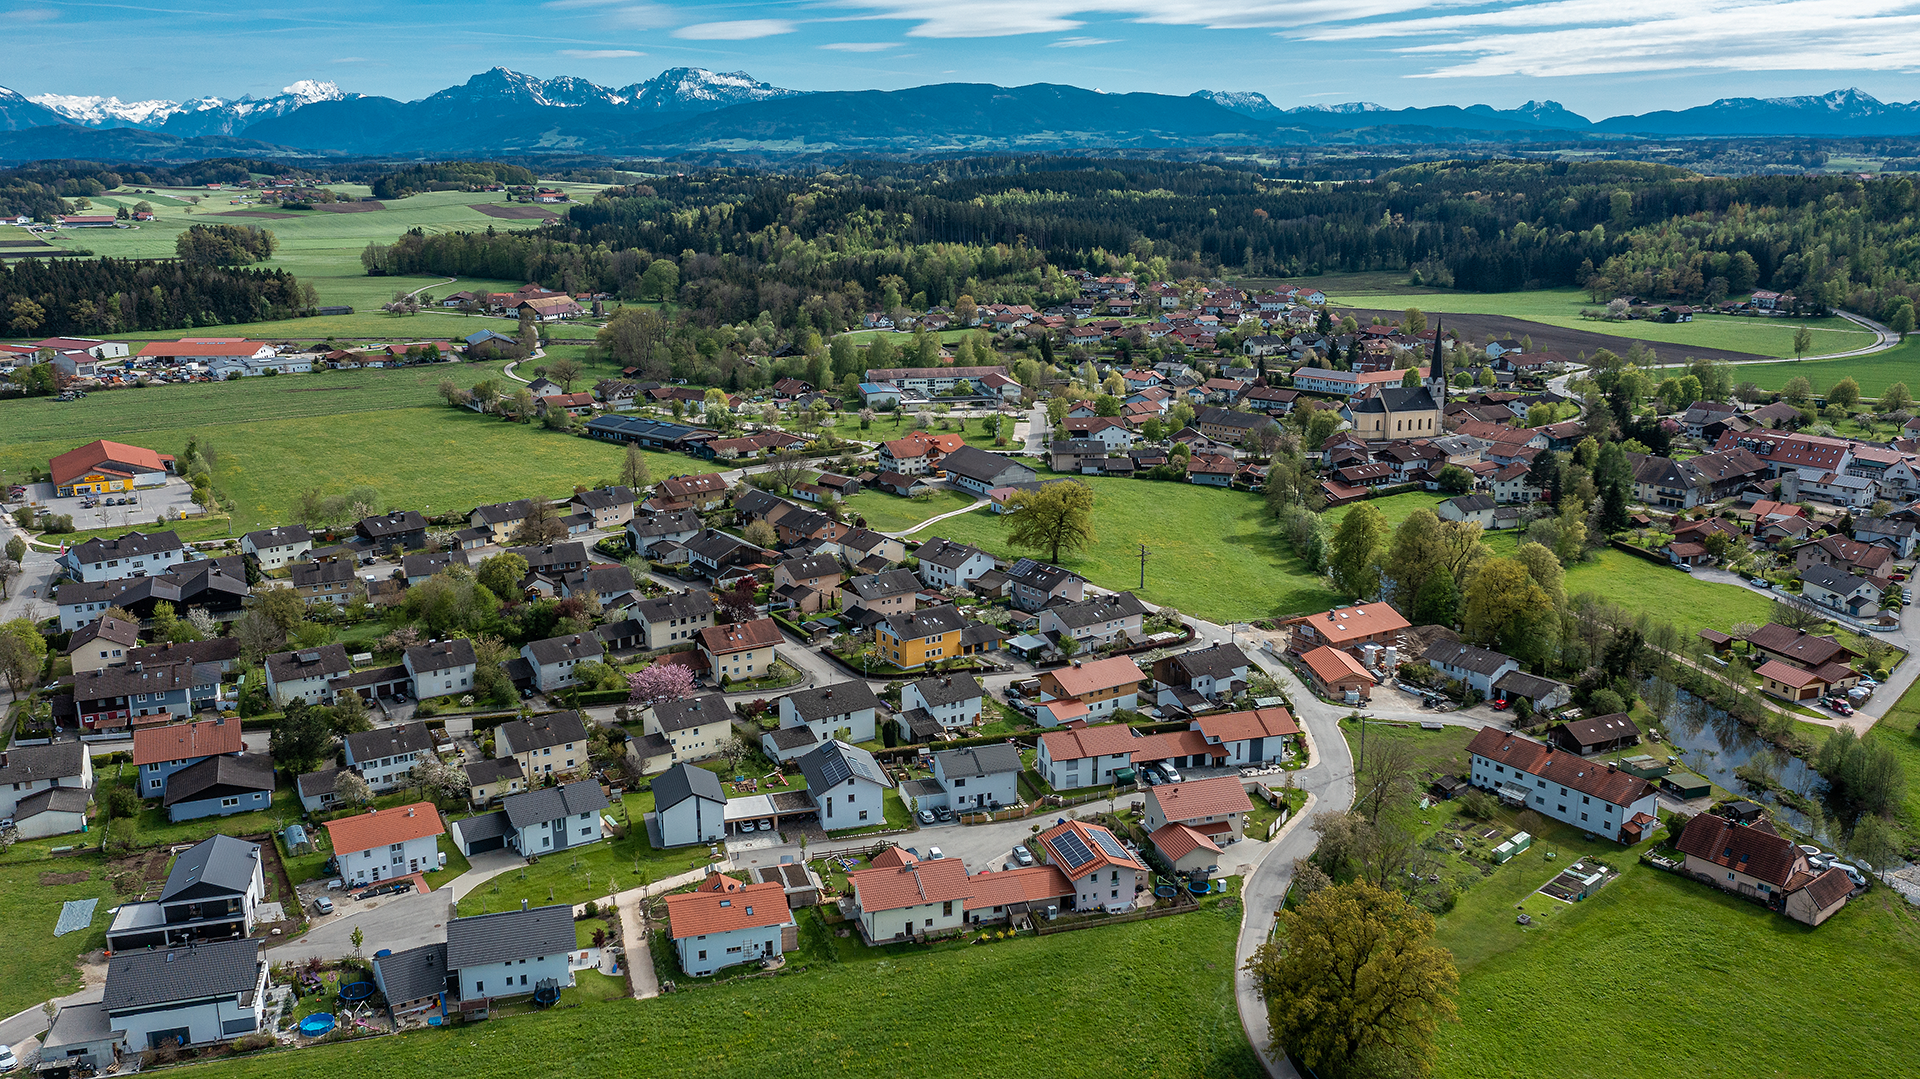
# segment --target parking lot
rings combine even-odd
[[[76,529],[83,531],[101,529],[154,530],[155,518],[163,515],[171,520],[201,511],[191,500],[191,486],[182,479],[171,477],[161,486],[131,492],[55,498],[51,482],[30,485],[29,498],[51,515],[71,515]]]

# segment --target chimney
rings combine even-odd
[[[522,902],[521,911],[526,912],[529,908],[529,901],[523,898]]]
[[[143,668],[143,664],[140,660],[133,663],[133,670],[137,673],[141,672]]]

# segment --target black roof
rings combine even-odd
[[[1423,386],[1410,388],[1392,386],[1381,388],[1373,395],[1352,405],[1350,410],[1356,413],[1378,413],[1437,410],[1438,406],[1427,388]]]
[[[919,548],[917,555],[921,562],[928,563],[950,569],[955,569],[970,559],[987,555],[983,550],[941,537],[932,537]]]
[[[393,727],[382,728],[346,735],[345,742],[347,751],[353,762],[362,763],[378,758],[430,752],[433,746],[432,736],[424,722],[416,722]]]
[[[571,905],[560,904],[454,919],[447,923],[447,967],[453,971],[499,962],[560,954],[572,951],[576,942]]]
[[[406,510],[366,518],[357,523],[356,529],[370,538],[379,538],[425,530],[427,522],[424,517],[416,511]]]
[[[711,771],[682,762],[674,765],[651,781],[657,813],[692,797],[698,797],[711,801],[725,803],[728,797],[718,776]]]
[[[1210,676],[1217,678],[1232,678],[1236,670],[1244,671],[1251,666],[1249,660],[1237,646],[1231,643],[1221,643],[1205,648],[1193,650],[1170,657],[1171,661],[1191,677]]]
[[[250,994],[258,986],[262,963],[258,939],[238,939],[162,950],[117,952],[109,959],[103,1002],[109,1012],[126,1011],[153,1005],[239,994]]]
[[[532,642],[526,646],[533,661],[543,666],[559,663],[569,660],[596,659],[604,653],[604,648],[598,636],[591,633],[586,633],[550,638]]]
[[[545,788],[508,795],[503,799],[502,808],[514,828],[522,828],[543,822],[604,809],[611,805],[597,781],[581,780],[561,786]]]
[[[497,738],[502,742],[501,751],[507,753],[518,753],[587,739],[587,732],[583,720],[577,711],[569,710],[512,720],[500,724],[496,731]]]
[[[707,694],[694,697],[661,702],[654,706],[654,714],[664,732],[675,732],[712,723],[730,724],[734,714],[721,694]]]
[[[405,651],[406,664],[416,673],[437,671],[476,665],[477,659],[471,641],[465,638],[454,638],[449,640],[409,646]]]
[[[961,630],[967,623],[965,616],[950,603],[935,607],[891,615],[885,618],[885,623],[889,631],[896,639],[903,640],[917,639],[936,634]]]
[[[871,600],[919,591],[922,583],[911,572],[903,569],[897,569],[874,574],[855,577],[845,582],[844,586],[852,591],[863,600]]]
[[[463,765],[470,784],[481,785],[503,779],[523,778],[524,774],[517,759],[512,757],[502,757]]]
[[[69,555],[74,562],[91,563],[114,559],[137,557],[173,550],[180,550],[183,546],[176,533],[169,531],[148,534],[134,531],[117,538],[95,538],[71,549]]]
[[[500,524],[524,519],[532,511],[532,503],[530,499],[521,499],[508,502],[476,506],[469,516],[477,516],[486,524]]]
[[[452,565],[469,565],[469,558],[464,550],[445,550],[447,551],[409,554],[403,556],[401,564],[403,573],[407,578],[430,576]]]
[[[206,758],[171,775],[167,781],[164,805],[168,806],[231,794],[259,791],[272,792],[277,784],[271,759],[261,754],[243,754],[238,756],[219,755]]]
[[[864,709],[878,709],[882,704],[865,681],[853,680],[837,684],[794,691],[786,696],[797,715],[808,721],[847,714]]]
[[[1024,768],[1018,750],[1008,744],[998,744],[970,747],[934,753],[934,757],[944,775],[959,777],[985,776],[1019,772]]]
[[[447,987],[447,944],[442,941],[378,957],[373,960],[377,980],[390,1005],[402,1004],[444,992]]]
[[[764,736],[777,748],[783,750],[793,750],[816,743],[817,738],[808,726],[778,727]]]
[[[344,645],[336,643],[313,648],[275,654],[265,658],[265,666],[275,681],[290,681],[322,676],[331,677],[346,673],[352,667]]]
[[[457,832],[461,841],[468,846],[478,841],[505,836],[511,830],[508,816],[504,810],[496,810],[491,812],[455,821],[449,826]]]
[[[1050,606],[1047,610],[1070,628],[1077,628],[1107,621],[1118,621],[1137,616],[1144,617],[1147,608],[1130,592],[1122,592],[1111,596],[1098,596],[1079,601]]]
[[[971,674],[924,678],[912,683],[913,688],[929,706],[950,704],[983,697],[983,692],[979,683]]]
[[[291,567],[290,579],[295,588],[309,587],[322,584],[335,584],[355,579],[355,567],[347,561],[316,562],[298,563]]]
[[[807,780],[809,792],[827,791],[855,775],[883,787],[892,787],[892,782],[868,750],[837,739],[823,743],[815,750],[798,759],[797,765]]]
[[[634,605],[634,616],[638,621],[649,624],[677,618],[698,618],[713,614],[715,607],[711,594],[703,590],[673,593],[669,595],[642,600]]]
[[[346,770],[338,767],[331,767],[300,775],[296,781],[298,793],[303,797],[316,797],[335,791],[339,775]]]
[[[82,775],[86,762],[86,747],[80,742],[64,742],[49,745],[31,746],[15,746],[0,754],[5,759],[0,764],[0,781],[11,784],[42,780],[54,780]]]
[[[258,845],[223,835],[216,835],[193,846],[179,856],[170,871],[160,896],[162,902],[202,895],[227,894],[243,894],[250,888],[255,871],[259,866]]]
[[[696,533],[704,527],[702,520],[697,512],[690,510],[657,513],[636,516],[626,528],[639,538],[667,536],[683,533]]]
[[[256,548],[269,548],[290,545],[302,542],[311,542],[311,534],[305,526],[295,524],[248,532],[241,538]]]

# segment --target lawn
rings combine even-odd
[[[1253,494],[1186,484],[1105,477],[1079,477],[1095,489],[1094,520],[1097,542],[1086,551],[1062,555],[1061,564],[1105,588],[1133,590],[1149,603],[1169,606],[1213,622],[1245,621],[1324,609],[1338,598],[1309,573],[1273,529],[1261,498]],[[1009,548],[1002,517],[981,511],[942,521],[934,530],[945,537],[1009,557],[1046,554]],[[1140,545],[1149,548],[1145,587],[1140,587]]]
[[[1899,758],[1907,778],[1905,801],[1898,814],[1901,827],[1911,836],[1920,836],[1920,683],[1908,690],[1873,728],[1873,737],[1892,747]],[[1808,734],[1817,744],[1829,733],[1825,727]]]
[[[1565,589],[1569,598],[1589,591],[1622,608],[1649,614],[1658,620],[1670,622],[1689,637],[1705,627],[1724,631],[1737,622],[1747,621],[1763,624],[1771,617],[1772,601],[1755,592],[1729,585],[1710,583],[1612,548],[1602,548],[1586,560],[1565,570]],[[1486,542],[1496,555],[1511,555],[1522,539],[1511,531],[1487,534]]]
[[[900,946],[872,950],[829,934],[812,911],[802,914],[802,973],[697,987],[644,1002],[617,1000],[467,1027],[299,1050],[299,1066],[326,1074],[425,1073],[487,1079],[533,1075],[704,1072],[743,1079],[793,1076],[895,1077],[903,1073],[933,1076],[1026,1077],[1043,1058],[1045,1074],[1071,1079],[1119,1074],[1166,1077],[1249,1076],[1260,1074],[1235,1012],[1230,979],[1239,917],[1236,903],[1188,915],[980,945]],[[225,1060],[197,1069],[195,1074],[241,1077],[281,1075],[290,1058],[271,1055]],[[1094,1045],[1100,1053],[1061,1052],[1060,1047]]]
[[[973,506],[977,500],[968,493],[939,487],[923,499],[910,499],[877,489],[870,489],[843,500],[848,514],[864,518],[867,527],[880,532],[904,532],[935,516]]]
[[[1365,500],[1366,504],[1370,505],[1381,513],[1390,528],[1396,528],[1417,509],[1424,508],[1435,510],[1445,498],[1416,490],[1382,498]],[[1352,507],[1362,503],[1356,502],[1347,505],[1328,509],[1323,514],[1331,529],[1336,529]]]
[[[8,1015],[81,988],[80,973],[75,964],[77,956],[105,947],[105,932],[113,917],[109,911],[118,901],[107,878],[104,859],[96,852],[57,858],[46,855],[44,847],[22,845],[0,859],[0,905],[8,931],[6,948],[0,950],[0,1015]],[[99,899],[90,928],[58,938],[52,936],[65,900]],[[85,879],[68,883],[51,883],[76,875]],[[76,837],[62,837],[63,842],[72,843]]]
[[[1794,332],[1803,324],[1814,332],[1814,354],[1840,352],[1873,344],[1875,335],[1841,318],[1773,319],[1710,315],[1697,316],[1693,322],[1669,324],[1646,321],[1611,322],[1580,317],[1581,310],[1605,307],[1578,289],[1555,289],[1502,293],[1342,293],[1332,284],[1316,284],[1328,294],[1336,319],[1341,307],[1398,310],[1416,306],[1428,314],[1445,313],[1499,315],[1622,338],[1622,348],[1635,339],[1659,348],[1692,346],[1736,351],[1765,356],[1792,357]]]
[[[1732,372],[1736,383],[1750,381],[1765,390],[1780,390],[1793,377],[1806,377],[1816,394],[1824,393],[1835,381],[1849,377],[1855,379],[1865,397],[1876,397],[1894,382],[1907,382],[1910,389],[1920,384],[1920,338],[1911,338],[1895,348],[1865,356],[1831,360],[1737,365]]]
[[[433,396],[441,376],[467,385],[489,376],[495,365],[462,365],[250,379],[243,382],[118,391],[64,406],[34,399],[0,403],[0,473],[22,474],[89,438],[104,437],[177,454],[196,433],[217,451],[216,485],[235,501],[234,532],[284,522],[302,490],[317,487],[330,494],[369,484],[391,505],[444,512],[523,496],[565,496],[576,484],[597,485],[616,479],[625,451],[618,446],[447,408]],[[688,458],[649,452],[648,463],[657,478],[697,470]]]
[[[1458,1024],[1442,1025],[1437,1075],[1469,1077],[1541,1074],[1542,1031],[1551,1031],[1551,1074],[1562,1078],[1671,1075],[1704,1077],[1893,1075],[1907,1072],[1920,1037],[1920,1014],[1909,1005],[1909,975],[1920,962],[1920,917],[1886,888],[1878,888],[1813,930],[1701,884],[1639,865],[1618,846],[1604,856],[1624,873],[1593,896],[1525,929],[1515,924],[1513,906],[1577,853],[1562,843],[1560,861],[1546,862],[1539,843],[1498,871],[1440,920],[1437,942],[1453,950],[1462,975]]]
[[[550,903],[578,903],[668,877],[708,863],[707,847],[699,846],[656,851],[647,840],[642,815],[652,809],[651,792],[625,795],[625,814],[633,823],[625,838],[607,840],[588,847],[542,858],[539,862],[509,871],[486,881],[461,900],[459,914],[468,915],[517,908],[523,898],[535,905]]]

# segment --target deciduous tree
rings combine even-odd
[[[665,701],[686,697],[692,691],[693,677],[691,669],[678,663],[657,662],[627,677],[631,702],[647,707]]]
[[[1038,490],[1016,492],[1009,500],[1008,510],[1002,517],[1010,544],[1017,547],[1045,551],[1049,562],[1058,563],[1062,550],[1076,551],[1092,545],[1097,539],[1091,515],[1095,494],[1090,486],[1072,479],[1043,484]]]
[[[1329,561],[1329,572],[1336,589],[1351,599],[1369,599],[1378,594],[1382,580],[1381,557],[1387,546],[1387,525],[1379,510],[1369,503],[1361,502],[1352,506],[1334,534]]]
[[[270,754],[277,764],[295,774],[312,771],[332,755],[334,736],[330,718],[324,711],[311,707],[298,697],[285,704],[282,715],[274,721],[269,737]]]

